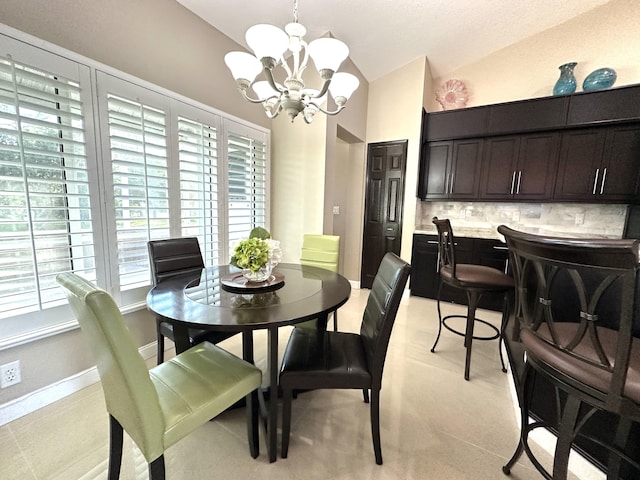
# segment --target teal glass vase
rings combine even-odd
[[[562,95],[574,93],[577,85],[573,70],[577,64],[577,62],[571,62],[559,66],[560,72],[560,76],[554,86],[553,91],[553,95]]]
[[[600,68],[590,73],[585,79],[583,83],[583,91],[587,92],[592,91],[610,88],[615,82],[617,78],[617,74],[615,70],[610,68]]]

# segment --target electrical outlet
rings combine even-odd
[[[575,225],[582,225],[584,224],[585,214],[583,213],[577,213],[575,217]]]
[[[0,388],[5,388],[17,384],[21,382],[20,365],[20,361],[16,361],[0,366]]]

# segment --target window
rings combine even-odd
[[[0,267],[0,346],[41,329],[43,335],[68,328],[71,319],[64,296],[54,280],[58,272],[74,271],[109,291],[122,307],[141,305],[151,284],[147,245],[148,240],[182,236],[197,236],[207,264],[228,262],[231,242],[247,235],[255,225],[268,226],[267,199],[269,132],[228,119],[212,109],[117,72],[109,72],[85,59],[81,62],[62,57],[0,34],[0,51],[12,53],[0,59]]]

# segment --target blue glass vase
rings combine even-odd
[[[553,88],[553,95],[562,95],[574,93],[577,85],[573,70],[577,63],[578,62],[572,62],[561,65],[559,68],[560,70],[560,76]]]
[[[617,74],[615,70],[610,68],[600,68],[590,73],[585,79],[583,83],[583,90],[586,92],[610,88],[615,82],[617,78]]]

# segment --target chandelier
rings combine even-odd
[[[245,52],[236,51],[225,54],[225,62],[231,72],[243,97],[251,103],[262,103],[266,114],[270,118],[275,118],[284,109],[293,123],[297,115],[302,112],[306,123],[310,123],[318,110],[330,116],[339,113],[359,84],[358,78],[352,74],[336,71],[350,53],[347,45],[337,39],[325,37],[317,39],[307,44],[303,38],[306,33],[305,27],[298,22],[297,0],[294,0],[294,22],[287,24],[284,31],[274,25],[262,24],[255,25],[248,29],[245,38],[255,56]],[[302,75],[307,65],[310,56],[323,82],[321,89],[306,88]],[[276,81],[274,71],[278,65],[286,72],[286,77],[281,84]],[[323,107],[328,91],[331,95],[336,106],[335,110],[331,111]],[[261,71],[265,74],[266,80],[254,81]],[[249,86],[254,91],[255,99],[248,94]]]

